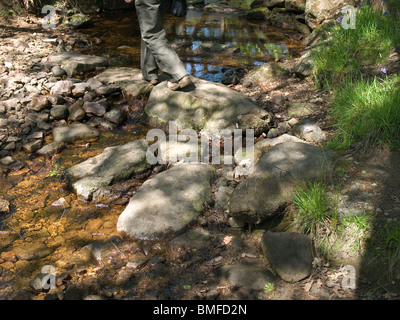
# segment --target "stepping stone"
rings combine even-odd
[[[268,261],[279,276],[284,280],[290,282],[297,282],[309,276],[312,270],[313,254],[312,241],[307,235],[291,232],[267,232],[263,235],[261,243],[264,254]]]
[[[284,142],[276,145],[260,158],[256,164],[252,173],[237,186],[230,199],[229,213],[237,220],[241,220],[247,223],[257,224],[278,213],[293,201],[293,188],[303,181],[310,181],[323,178],[328,173],[332,163],[330,150],[314,146],[299,142]]]
[[[216,171],[211,165],[197,164],[184,164],[177,165],[166,171],[159,173],[153,178],[147,181],[141,186],[130,200],[129,204],[119,217],[117,225],[117,230],[121,233],[129,238],[145,240],[158,240],[181,232],[201,214],[206,210],[206,206],[212,202],[212,194],[211,185],[216,178]]]
[[[183,90],[172,91],[167,88],[167,82],[163,82],[153,88],[144,110],[150,124],[154,127],[162,129],[167,129],[170,121],[177,121],[178,130],[186,128],[209,131],[227,129],[231,130],[236,129],[254,129],[256,136],[267,130],[272,120],[272,115],[263,109],[245,95],[221,84],[207,81],[192,77],[194,85],[188,87]]]
[[[67,73],[69,77],[73,77],[82,73],[86,73],[91,71],[95,71],[99,67],[108,67],[108,61],[106,58],[97,56],[90,55],[86,55],[74,52],[62,52],[60,53],[53,53],[47,57],[47,63],[51,66],[60,65]]]
[[[100,154],[74,166],[66,170],[66,177],[69,184],[74,190],[78,196],[87,201],[91,200],[93,193],[100,188],[128,179],[138,174],[144,173],[151,167],[146,158],[146,152],[148,148],[148,143],[144,140],[135,140],[123,145],[107,148]]]

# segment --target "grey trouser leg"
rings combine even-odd
[[[166,0],[135,0],[135,5],[140,27],[142,39],[141,54],[141,65],[143,77],[147,80],[157,79],[158,69],[172,77],[172,81],[177,81],[187,75],[188,73],[179,57],[169,44],[162,23],[162,13],[161,2]]]

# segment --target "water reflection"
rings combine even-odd
[[[263,63],[271,59],[296,57],[303,48],[301,42],[289,33],[270,26],[266,27],[265,23],[258,21],[248,21],[236,12],[228,13],[205,12],[201,9],[191,9],[185,18],[177,18],[168,14],[164,18],[164,25],[168,39],[186,65],[188,72],[192,75],[207,80],[220,82],[222,77],[222,69],[228,67],[241,67],[250,68]],[[101,54],[109,54],[112,66],[125,66],[138,68],[140,64],[140,36],[135,11],[118,14],[98,16],[94,21],[94,27],[83,31],[101,39],[104,44]],[[249,5],[248,1],[232,0],[232,4],[237,7],[246,9]]]

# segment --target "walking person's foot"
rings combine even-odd
[[[191,80],[189,75],[187,75],[183,77],[183,78],[176,82],[168,81],[167,84],[168,88],[173,91],[175,91],[181,88],[187,87],[188,86],[194,83]]]

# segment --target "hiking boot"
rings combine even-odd
[[[188,86],[192,84],[193,83],[191,80],[189,75],[187,75],[182,78],[182,79],[177,82],[168,81],[167,85],[170,90],[175,91],[179,89],[179,88],[183,88]]]

